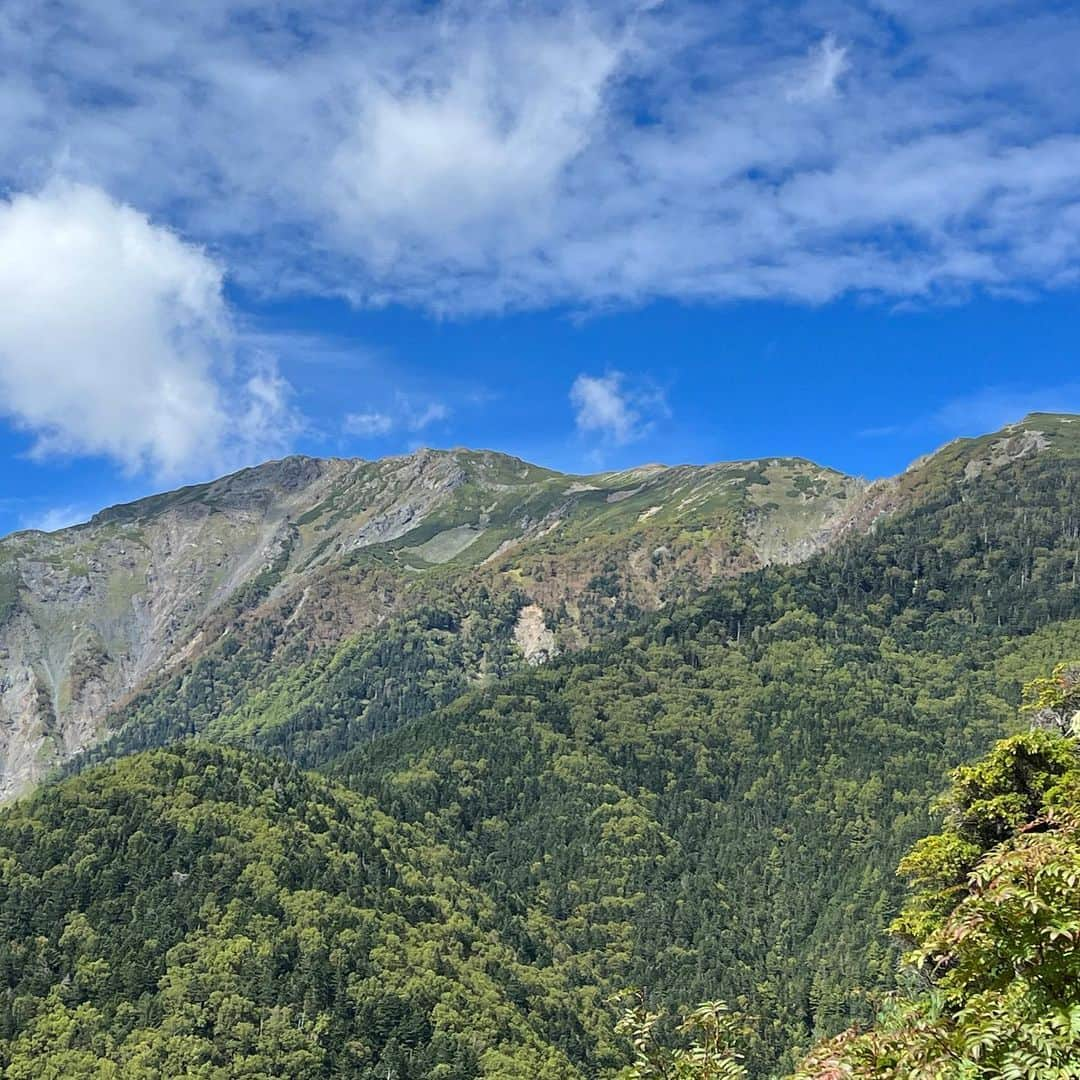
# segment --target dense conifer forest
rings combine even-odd
[[[898,988],[881,999],[875,1023],[820,1042],[798,1065],[793,1080],[896,1077],[953,1080],[992,1078],[1064,1080],[1080,1075],[1080,834],[1080,662],[1060,664],[1051,675],[1027,686],[1025,709],[1032,729],[996,743],[982,760],[956,770],[939,808],[944,816],[943,831],[920,840],[899,865],[912,889],[890,930],[905,946]],[[642,993],[627,1010],[618,1028],[633,1039],[634,1062],[624,1075],[628,1080],[742,1080],[747,1074],[739,1044],[748,1027],[723,1001],[706,1002],[689,1013],[672,1036],[665,1039],[664,1013],[652,1011]]]

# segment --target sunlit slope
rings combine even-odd
[[[278,1077],[443,1080],[578,1080],[586,1074],[562,1017],[575,1015],[579,1031],[609,1032],[610,1022],[554,973],[546,980],[500,935],[489,899],[466,884],[454,856],[418,827],[393,822],[370,801],[272,761],[210,747],[183,747],[135,757],[46,788],[0,813],[0,973],[0,1072],[12,1080],[40,1078]],[[594,1038],[589,1056],[599,1061],[605,1053]]]
[[[1029,427],[956,446],[914,468],[888,494],[902,506],[912,490],[920,497],[802,564],[751,572],[646,620],[627,635],[479,691],[342,757],[330,769],[405,820],[433,823],[510,918],[564,941],[590,979],[602,985],[646,984],[671,1004],[722,997],[761,1019],[748,1048],[754,1075],[766,1076],[796,1048],[870,1014],[867,995],[891,984],[897,953],[883,932],[900,900],[894,864],[931,823],[927,813],[950,768],[975,756],[1014,726],[1020,685],[1080,650],[1079,448],[1070,423],[1035,450]],[[1001,454],[998,444],[1018,437],[1021,452]]]
[[[237,647],[254,649],[265,663],[288,666],[422,605],[447,588],[514,593],[540,629],[539,644],[524,634],[517,650],[531,656],[542,650],[545,621],[558,622],[565,632],[561,647],[586,641],[631,610],[647,608],[763,561],[794,558],[821,545],[862,485],[806,462],[774,461],[569,477],[494,452],[426,451],[376,462],[293,458],[102,512],[87,525],[51,534],[21,532],[0,542],[0,650],[6,673],[0,688],[0,797],[23,788],[50,767],[101,737],[111,713],[133,692]],[[230,702],[221,697],[212,707],[224,712]]]

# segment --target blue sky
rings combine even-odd
[[[107,504],[292,451],[373,457],[421,446],[489,446],[570,471],[795,453],[869,477],[893,472],[951,437],[995,428],[1032,410],[1080,410],[1075,344],[1080,231],[1080,12],[1069,4],[812,0],[806,3],[384,3],[172,4],[7,0],[0,14],[0,530],[65,524]]]

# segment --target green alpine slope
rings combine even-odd
[[[908,480],[921,491],[919,506],[800,566],[753,573],[649,621],[628,638],[477,692],[334,763],[334,774],[373,796],[396,818],[431,823],[470,867],[471,880],[494,896],[507,936],[538,934],[549,950],[571,949],[583,983],[647,986],[671,1005],[721,997],[759,1018],[748,1064],[761,1075],[792,1061],[787,1052],[868,1013],[867,994],[892,984],[897,953],[882,932],[897,911],[901,891],[892,871],[903,852],[930,826],[927,808],[949,771],[1011,729],[1022,683],[1080,651],[1080,588],[1077,583],[1080,459],[1075,441],[1059,441],[1054,455],[1017,456],[990,469],[972,468],[987,444],[931,462]]]
[[[491,564],[470,581],[425,570],[425,601],[327,650],[279,664],[272,633],[253,664],[254,637],[229,633],[191,665],[138,697],[102,758],[196,734],[202,742],[140,754],[75,775],[0,814],[3,1052],[21,1063],[57,1057],[55,1076],[140,1075],[219,1077],[277,1075],[268,1061],[295,1048],[259,1039],[296,1038],[294,1076],[615,1076],[630,1050],[614,1033],[620,990],[637,985],[668,1009],[720,998],[751,1018],[745,1064],[752,1077],[784,1076],[813,1042],[873,1016],[875,995],[894,986],[900,947],[884,932],[903,904],[896,862],[933,825],[931,806],[951,770],[1016,729],[1021,685],[1080,653],[1080,427],[1069,417],[1035,416],[1007,431],[950,445],[891,482],[873,487],[827,549],[800,563],[752,569],[649,614],[621,601],[621,580],[596,571],[587,590],[621,613],[603,633],[539,664],[523,665],[518,623],[545,580],[545,563]],[[328,781],[295,771],[295,762],[322,768]],[[241,999],[232,1013],[213,994]]]

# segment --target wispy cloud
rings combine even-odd
[[[667,297],[713,301],[768,297],[816,303],[847,293],[903,299],[1066,286],[1080,279],[1080,69],[1080,10],[1061,4],[1005,5],[803,0],[767,17],[753,0],[664,4],[617,0],[585,6],[569,0],[544,5],[287,2],[253,15],[249,4],[68,0],[7,0],[0,12],[0,185],[31,191],[58,168],[152,214],[214,250],[239,280],[260,290],[340,293],[361,304],[403,303],[454,312],[559,304],[587,307]]]
[[[860,438],[871,439],[901,436],[934,436],[948,438],[979,435],[999,430],[1033,413],[1080,413],[1080,380],[1059,385],[1038,387],[1013,385],[983,387],[951,399],[910,420],[861,429],[857,434]]]
[[[434,424],[448,419],[451,410],[441,402],[431,402],[409,414],[406,419],[407,425],[411,431],[421,431]]]
[[[830,34],[825,37],[820,44],[811,50],[810,61],[806,70],[788,92],[788,100],[795,102],[812,102],[825,100],[837,94],[839,80],[849,66],[846,48],[838,45],[834,37]]]
[[[447,420],[451,414],[450,408],[443,402],[431,400],[419,402],[407,395],[398,393],[385,410],[378,410],[350,413],[345,416],[342,427],[345,434],[364,439],[382,438],[397,432],[420,433],[432,426]]]
[[[904,425],[893,424],[867,428],[859,430],[856,434],[858,438],[867,439],[873,439],[888,438],[898,434],[905,430]]]
[[[342,425],[346,434],[368,439],[384,436],[392,432],[396,425],[395,419],[387,413],[379,412],[365,412],[347,414]]]
[[[974,435],[999,429],[1034,412],[1080,413],[1080,381],[1057,386],[1032,389],[1017,387],[988,387],[948,402],[933,414],[931,423],[952,435]]]
[[[64,505],[51,508],[40,513],[31,514],[23,517],[20,522],[20,529],[52,532],[67,528],[88,521],[93,512],[76,505]]]

